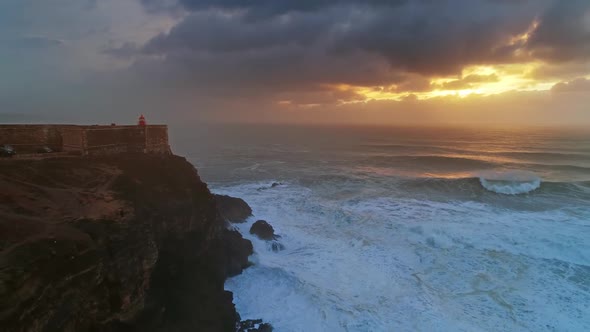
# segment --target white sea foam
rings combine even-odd
[[[541,186],[541,179],[533,173],[520,171],[494,171],[496,172],[487,171],[479,174],[479,179],[482,186],[487,190],[501,194],[511,195],[515,195],[528,193],[537,189]]]
[[[590,331],[590,244],[587,240],[589,208],[578,209],[575,216],[567,210],[538,211],[514,211],[472,201],[438,201],[396,198],[384,189],[361,190],[352,195],[348,183],[305,187],[292,182],[266,190],[258,189],[270,187],[271,181],[215,188],[216,192],[243,197],[253,207],[254,217],[247,223],[238,225],[243,234],[252,240],[255,249],[254,266],[226,282],[226,288],[234,292],[237,309],[244,319],[261,318],[271,323],[279,331],[507,331],[521,330],[542,331]],[[261,241],[247,234],[251,223],[257,219],[267,219],[281,236],[285,251],[273,252]]]

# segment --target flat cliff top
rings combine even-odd
[[[115,199],[115,195],[112,186],[116,178],[123,172],[111,163],[100,161],[92,162],[78,158],[68,158],[66,159],[50,159],[34,161],[17,160],[0,163],[0,185],[3,189],[0,195],[0,214],[7,219],[39,219],[49,222],[62,222],[77,218],[102,219],[108,218],[119,219],[121,211],[129,211],[129,206],[120,200]]]
[[[0,165],[0,232],[0,249],[8,245],[59,225],[64,225],[80,220],[104,220],[122,222],[133,220],[137,215],[136,206],[139,201],[147,205],[151,202],[169,202],[174,199],[186,199],[187,194],[195,199],[201,198],[202,204],[207,205],[210,199],[207,187],[200,179],[192,165],[183,158],[171,155],[167,156],[136,153],[92,158],[54,158],[38,160],[1,160]]]
[[[0,162],[0,240],[0,249],[48,232],[55,232],[58,226],[80,219],[98,219],[120,220],[131,217],[134,212],[129,203],[117,198],[112,186],[116,178],[123,172],[108,161],[86,160],[79,158],[66,158],[62,159],[30,160],[13,160]],[[68,228],[60,228],[63,232]]]

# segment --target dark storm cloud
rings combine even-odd
[[[318,11],[330,7],[337,7],[353,5],[359,5],[385,7],[391,7],[408,2],[409,0],[365,0],[361,1],[357,0],[140,0],[149,11],[164,11],[177,10],[180,8],[190,11],[199,11],[213,9],[236,11],[246,11],[249,18],[261,18],[271,16],[280,15],[292,12],[309,12]]]
[[[576,60],[586,60],[590,59],[590,1],[586,0],[569,0],[565,1],[555,1],[553,5],[540,17],[540,22],[538,27],[533,33],[527,46],[527,48],[531,50],[534,57],[554,62],[558,62]]]
[[[312,91],[321,91],[324,86],[346,82],[355,85],[367,86],[391,84],[392,79],[400,80],[385,63],[368,55],[353,55],[334,59],[322,54],[308,54],[306,48],[294,45],[247,52],[222,52],[218,53],[196,52],[178,52],[168,55],[164,58],[148,58],[137,62],[131,70],[141,76],[143,81],[163,82],[178,89],[189,87],[193,94],[212,96],[270,96],[284,92],[306,93]]]
[[[386,11],[376,11],[362,18],[339,36],[335,47],[336,53],[343,53],[357,49],[381,55],[389,61],[392,66],[406,71],[428,75],[445,75],[459,73],[461,68],[470,64],[503,62],[514,57],[513,48],[506,44],[511,37],[525,30],[535,16],[527,2],[521,5],[512,4],[508,5],[482,1],[443,1],[437,2],[413,1],[404,6]]]
[[[441,74],[456,73],[465,63],[480,62],[496,62],[512,56],[510,47],[498,47],[510,37],[525,30],[535,17],[534,7],[525,2],[472,1],[460,0],[435,2],[422,0],[406,1],[354,1],[350,0],[334,1],[193,1],[185,0],[180,2],[186,8],[202,15],[211,15],[210,9],[222,10],[225,14],[221,20],[219,14],[207,20],[191,15],[169,34],[158,36],[151,44],[151,49],[170,47],[168,51],[172,52],[181,46],[190,47],[195,45],[212,50],[243,48],[246,44],[253,48],[279,42],[287,43],[325,36],[323,47],[335,56],[358,51],[370,52],[384,57],[396,68],[426,74]],[[145,1],[153,7],[156,0]],[[252,16],[265,18],[252,21]]]
[[[176,26],[167,34],[157,36],[145,45],[144,50],[148,53],[163,54],[186,51],[231,52],[240,52],[292,44],[306,46],[313,42],[318,37],[318,33],[329,28],[330,24],[323,16],[315,15],[297,15],[285,19],[277,18],[267,20],[245,23],[243,16],[233,16],[206,12],[208,13],[196,13],[189,16]]]
[[[186,17],[168,32],[157,36],[139,48],[124,47],[109,50],[112,54],[129,56],[136,52],[146,57],[135,66],[143,71],[164,73],[172,79],[178,74],[183,84],[195,86],[205,90],[256,91],[263,89],[268,93],[295,89],[302,86],[309,90],[324,84],[344,84],[368,86],[392,86],[395,91],[424,91],[432,87],[427,78],[431,76],[459,75],[466,65],[520,63],[537,59],[549,61],[581,61],[589,57],[589,0],[560,1],[542,0],[535,1],[517,0],[427,0],[371,1],[339,0],[335,1],[289,0],[141,0],[145,7],[152,11],[184,10]],[[470,88],[475,82],[463,78],[451,83],[447,88]],[[538,24],[528,39],[514,37],[524,34],[536,20]]]

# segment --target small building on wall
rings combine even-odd
[[[143,124],[133,125],[47,125],[0,125],[0,144],[7,144],[13,146],[18,153],[31,153],[42,147],[46,146],[55,151],[60,151],[74,153],[82,155],[102,155],[126,152],[171,154],[168,138],[168,130],[166,125],[147,125],[144,120]]]

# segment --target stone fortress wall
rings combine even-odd
[[[33,153],[40,148],[46,146],[57,152],[65,152],[83,155],[100,155],[129,152],[170,154],[171,152],[168,140],[168,131],[166,125],[128,125],[124,126],[112,125],[96,125],[90,126],[68,125],[0,125],[0,144],[8,144],[14,147],[18,154],[25,153]]]
[[[28,152],[33,152],[40,147],[47,146],[57,151],[62,147],[62,138],[58,129],[58,126],[46,125],[0,125],[0,144],[9,144],[19,151]]]

